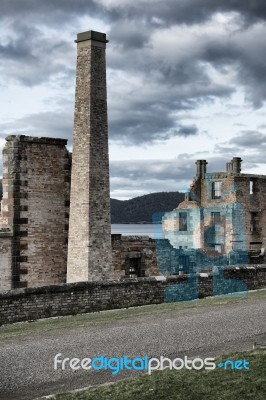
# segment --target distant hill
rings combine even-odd
[[[163,212],[170,211],[177,207],[180,202],[184,200],[184,194],[177,192],[158,192],[145,195],[128,200],[123,201],[115,199],[111,199],[111,219],[112,223],[152,223],[152,215],[157,212]],[[0,180],[0,200],[2,197],[2,180]]]
[[[177,192],[158,192],[145,195],[128,200],[122,201],[121,200],[111,199],[111,219],[112,223],[152,223],[152,215],[157,212],[162,212],[171,211],[178,206],[179,203],[184,200],[184,194]]]

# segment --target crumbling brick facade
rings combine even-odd
[[[205,252],[207,258],[212,257],[214,261],[222,256],[226,256],[225,263],[232,264],[240,257],[240,262],[248,262],[251,257],[258,258],[264,255],[266,247],[266,175],[241,174],[241,158],[235,157],[231,162],[227,163],[226,172],[218,172],[208,173],[206,169],[207,162],[203,160],[197,160],[197,174],[194,179],[184,202],[180,203],[177,209],[165,215],[163,224],[165,235],[175,248],[180,247],[187,249],[200,249]],[[246,254],[246,260],[242,259]]]
[[[10,229],[1,227],[1,224],[0,227],[0,292],[10,290],[12,287],[12,271],[11,267],[12,263],[12,234]]]
[[[127,278],[144,277],[155,276],[159,274],[157,265],[156,246],[155,240],[147,236],[123,236],[119,234],[112,235],[112,258],[114,273],[114,278],[118,279],[123,278]]]
[[[67,141],[62,139],[42,138],[23,136],[8,136],[3,152],[3,181],[2,218],[9,227],[12,237],[9,261],[11,265],[6,265],[5,270],[10,270],[3,279],[10,283],[1,285],[1,289],[25,287],[30,286],[40,286],[48,284],[64,283],[66,279],[66,270],[68,223],[70,178],[70,157],[66,147]]]

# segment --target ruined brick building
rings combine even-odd
[[[266,176],[241,174],[241,159],[235,158],[227,165],[227,172],[206,173],[206,160],[197,161],[197,174],[185,201],[174,211],[166,214],[164,218],[165,239],[156,241],[148,237],[123,237],[111,234],[110,217],[108,140],[105,51],[107,41],[104,33],[89,31],[77,35],[77,61],[73,153],[72,158],[66,147],[67,140],[20,135],[7,136],[3,154],[3,194],[0,221],[0,291],[26,287],[31,287],[81,281],[100,281],[112,278],[139,277],[175,274],[179,273],[187,259],[183,249],[212,249],[215,253],[228,254],[252,250],[257,257],[266,246],[266,212],[265,208],[266,190]]]
[[[1,210],[0,249],[1,289],[31,286],[38,286],[48,284],[65,282],[65,278],[67,255],[67,244],[71,161],[70,156],[66,148],[67,141],[62,139],[42,138],[23,136],[7,136],[3,154],[3,196]]]
[[[193,249],[201,249],[201,253],[206,255],[207,259],[213,259],[213,264],[217,263],[217,259],[221,259],[222,263],[234,264],[237,258],[241,259],[243,263],[248,262],[250,258],[263,258],[266,246],[266,176],[241,173],[241,158],[236,157],[226,164],[226,172],[207,172],[207,162],[203,160],[197,160],[197,172],[192,184],[184,202],[180,203],[177,209],[164,215],[163,226],[165,237],[169,240],[173,247],[183,249],[188,252]]]

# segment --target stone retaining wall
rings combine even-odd
[[[252,290],[266,287],[266,265],[253,267],[228,268],[212,273],[203,273],[192,275],[186,275],[150,278],[129,279],[120,281],[98,282],[83,282],[13,290],[8,292],[0,293],[0,324],[5,324],[36,319],[100,311],[105,310],[175,301],[190,300],[215,295],[219,295],[246,290]]]

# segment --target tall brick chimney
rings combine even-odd
[[[77,61],[74,130],[71,184],[69,231],[67,273],[67,282],[88,281],[94,281],[112,278],[110,201],[109,176],[108,135],[105,50],[107,41],[106,34],[92,31],[77,34]]]
[[[205,160],[198,160],[196,161],[197,169],[196,176],[202,178],[204,178],[204,176],[207,170],[207,166],[208,162]]]
[[[232,167],[233,173],[237,174],[241,172],[241,165],[242,159],[239,157],[234,157],[231,162],[232,163]]]
[[[227,172],[229,172],[235,174],[239,174],[241,171],[241,165],[242,159],[239,157],[234,157],[231,161],[226,164]]]

